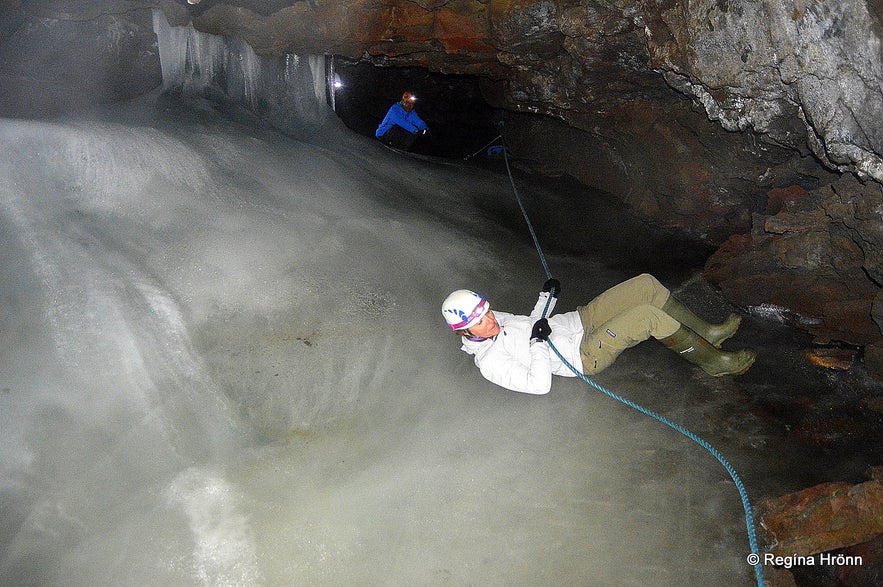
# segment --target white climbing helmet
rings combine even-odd
[[[442,305],[442,313],[449,326],[455,331],[467,329],[479,322],[490,309],[488,301],[482,296],[470,290],[461,289],[453,292],[445,299]]]

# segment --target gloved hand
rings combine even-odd
[[[541,318],[534,323],[531,334],[531,340],[547,341],[549,336],[551,333],[551,328],[546,318]]]
[[[425,128],[419,131],[420,136],[421,135],[426,135],[428,132],[428,128]]]
[[[545,292],[552,292],[553,297],[557,297],[561,290],[561,286],[559,280],[553,278],[549,279],[544,283],[542,291]]]

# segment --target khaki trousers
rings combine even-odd
[[[584,333],[580,348],[584,374],[589,375],[597,373],[610,366],[623,351],[651,337],[664,338],[675,333],[682,325],[660,309],[670,297],[670,291],[651,275],[642,273],[607,290],[585,305],[577,308],[584,328]]]

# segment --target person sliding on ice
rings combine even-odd
[[[389,146],[408,151],[418,136],[428,133],[428,128],[426,124],[414,110],[414,104],[418,98],[411,92],[407,91],[403,93],[401,101],[392,105],[375,132],[375,136]]]
[[[530,317],[492,311],[486,298],[472,291],[463,289],[452,292],[443,302],[442,313],[449,327],[463,339],[461,350],[474,356],[474,362],[486,379],[509,390],[533,394],[547,394],[551,389],[552,375],[576,376],[549,347],[549,340],[567,361],[586,375],[596,374],[612,364],[622,351],[652,337],[713,376],[742,375],[755,362],[756,352],[748,350],[726,352],[719,349],[721,343],[735,334],[741,322],[741,316],[732,314],[721,324],[708,324],[677,300],[653,275],[642,274],[612,287],[574,311],[540,319],[548,301],[547,313],[551,314],[561,287],[559,281],[551,278],[544,285]]]

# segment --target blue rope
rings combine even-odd
[[[608,396],[672,428],[700,445],[713,455],[726,469],[730,475],[740,495],[745,513],[746,524],[751,552],[755,554],[759,552],[755,533],[755,529],[752,511],[746,489],[735,469],[724,457],[720,452],[707,442],[684,427],[671,421],[665,417],[627,399],[617,395],[588,378],[565,359],[549,339],[547,342],[558,358],[582,380]],[[761,587],[765,586],[762,568],[762,564],[759,562],[754,565],[758,584]]]
[[[506,167],[507,172],[514,195],[525,220],[539,256],[540,261],[545,271],[547,278],[551,279],[551,273],[531,222],[525,209],[515,184],[512,172],[509,165],[508,149],[503,134],[503,124],[501,120],[499,124],[501,142],[503,143],[503,157]]]
[[[611,398],[624,404],[670,427],[698,444],[714,456],[726,469],[739,492],[745,515],[746,526],[751,553],[749,563],[752,558],[757,562],[753,564],[758,587],[765,587],[762,563],[759,554],[753,515],[747,492],[741,479],[735,469],[724,457],[721,453],[710,444],[681,425],[677,424],[665,417],[614,393],[590,379],[562,356],[551,340],[547,340],[548,345],[562,362],[578,377],[588,384]],[[548,279],[551,279],[551,273],[547,264],[534,230],[518,193],[508,161],[508,150],[503,133],[503,123],[499,122],[500,138],[503,145],[503,156],[513,192],[527,224]],[[546,317],[553,296],[559,293],[553,290],[548,297],[541,317]]]

